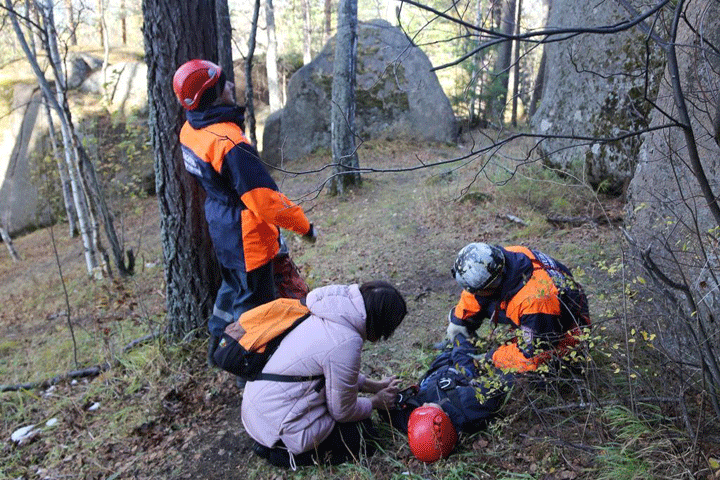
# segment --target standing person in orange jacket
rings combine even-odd
[[[521,332],[514,339],[490,353],[493,362],[498,368],[520,372],[532,371],[556,354],[561,354],[568,348],[578,343],[581,328],[590,324],[587,299],[582,289],[565,265],[541,252],[520,246],[501,247],[484,243],[470,243],[459,252],[452,271],[453,276],[463,289],[459,302],[450,312],[446,338],[453,339],[458,333],[468,337],[477,330],[485,319],[490,319],[496,324],[507,324]]]
[[[313,243],[317,234],[301,208],[281,193],[261,162],[257,151],[243,134],[244,108],[235,104],[232,93],[235,84],[227,81],[221,67],[207,60],[190,60],[178,68],[173,79],[174,92],[186,111],[187,120],[180,132],[180,141],[186,170],[199,181],[206,193],[205,214],[213,244],[221,269],[222,283],[216,298],[213,314],[208,323],[210,334],[208,361],[214,366],[213,354],[227,324],[235,321],[245,311],[275,299],[276,295],[272,261],[282,247],[279,227],[296,232]]]

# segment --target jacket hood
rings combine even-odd
[[[198,129],[206,127],[213,124],[220,123],[231,122],[237,124],[242,130],[244,127],[244,107],[236,105],[231,105],[222,104],[211,106],[203,110],[190,110],[186,111],[186,116],[187,120],[194,129]]]
[[[357,284],[350,285],[331,285],[311,290],[306,299],[306,305],[312,314],[326,321],[347,326],[357,331],[365,342],[366,338],[366,314],[364,301]]]

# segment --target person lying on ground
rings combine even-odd
[[[381,412],[381,417],[403,433],[407,433],[411,450],[418,459],[425,462],[432,462],[451,455],[460,434],[473,434],[485,428],[489,422],[497,416],[510,393],[514,382],[514,375],[500,370],[492,365],[487,355],[463,335],[459,333],[434,360],[418,384],[402,391],[396,399],[396,404],[385,412]]]

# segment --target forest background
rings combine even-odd
[[[333,153],[321,150],[273,173],[284,192],[301,202],[322,235],[316,246],[306,246],[289,233],[292,254],[311,287],[381,278],[397,284],[410,300],[410,315],[390,342],[366,347],[363,365],[374,375],[398,374],[408,384],[416,382],[435,353],[430,346],[442,336],[447,313],[460,292],[447,272],[457,250],[470,241],[534,245],[570,265],[588,293],[595,327],[587,334],[588,358],[568,359],[568,367],[529,377],[516,388],[501,420],[479,435],[463,438],[456,454],[432,466],[414,460],[403,437],[385,428],[381,453],[345,466],[308,468],[295,473],[269,469],[250,453],[250,442],[239,421],[240,392],[228,375],[205,367],[203,328],[169,328],[167,266],[160,226],[167,215],[158,204],[153,172],[152,114],[141,110],[129,116],[113,113],[103,99],[69,91],[68,100],[85,148],[93,153],[99,188],[119,232],[120,251],[132,251],[132,260],[108,256],[88,274],[86,253],[63,209],[61,182],[51,150],[37,159],[36,181],[52,224],[4,243],[15,250],[1,261],[2,397],[2,478],[503,478],[719,478],[717,412],[713,405],[715,387],[695,361],[680,362],[658,339],[663,328],[643,274],[630,270],[627,237],[619,228],[625,215],[623,192],[588,183],[580,173],[550,169],[532,155],[536,145],[526,137],[515,143],[496,142],[528,131],[541,56],[539,50],[516,51],[508,76],[479,73],[462,63],[438,70],[438,77],[459,119],[460,133],[457,144],[438,145],[362,140],[356,150],[364,171],[362,184],[337,197],[324,190]],[[107,63],[147,57],[147,3],[119,0],[115,2],[65,2],[54,5],[61,52],[83,52],[105,57]],[[306,1],[275,3],[280,86],[335,34],[335,4]],[[365,2],[357,5],[359,20],[382,18],[401,25],[436,65],[446,65],[458,57],[461,39],[431,11],[400,2]],[[34,2],[5,2],[1,35],[4,92],[23,82],[37,82],[5,14]],[[245,97],[253,10],[242,2],[228,2],[238,99]],[[263,35],[257,35],[253,93],[260,149],[263,119],[272,108],[266,82]],[[499,28],[507,2],[479,2],[451,7],[475,22],[484,10]],[[542,28],[549,5],[523,1],[521,22],[528,30]],[[492,50],[485,59],[491,65],[500,53]],[[473,75],[486,80],[469,89]],[[478,145],[488,146],[486,155],[477,155]],[[204,319],[196,310],[194,322],[201,326]],[[42,69],[52,62],[40,56]]]

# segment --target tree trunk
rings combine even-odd
[[[546,64],[546,52],[544,48],[543,49],[540,62],[534,85],[530,102],[529,116],[532,117],[535,113],[539,104],[542,99],[544,85]]]
[[[274,112],[282,108],[282,102],[278,77],[277,60],[277,46],[275,26],[273,0],[266,0],[266,16],[267,38],[267,45],[266,64],[270,112]]]
[[[491,103],[491,118],[495,119],[501,126],[504,122],[504,113],[507,100],[508,87],[509,83],[509,73],[512,62],[512,40],[506,40],[499,44],[498,56],[494,71],[495,79],[493,83],[497,86],[493,90],[496,94]],[[515,16],[516,0],[505,0],[503,6],[503,10],[500,29],[501,34],[509,36],[512,35],[515,29]]]
[[[324,0],[324,16],[325,20],[324,31],[324,43],[328,42],[332,36],[332,0]]]
[[[72,192],[72,187],[68,171],[67,165],[63,163],[57,139],[57,135],[48,100],[43,93],[42,96],[48,123],[49,137],[50,137],[53,156],[55,158],[58,170],[65,209],[68,222],[69,235],[73,237],[77,235],[78,229],[76,221],[77,215],[73,201]]]
[[[361,178],[358,172],[359,162],[355,146],[354,129],[355,103],[355,76],[357,44],[357,0],[340,0],[338,7],[338,16],[332,88],[331,129],[331,139],[333,160],[335,164],[335,174],[330,185],[330,193],[342,195],[348,186],[360,184]]]
[[[3,226],[4,227],[0,227],[0,236],[5,244],[7,248],[11,258],[13,262],[19,262],[20,258],[14,246],[12,239],[9,234],[7,229]]]
[[[312,36],[311,17],[311,13],[310,0],[301,0],[301,6],[303,18],[303,64],[306,65],[312,61],[311,40]]]
[[[37,58],[30,49],[19,24],[18,19],[13,9],[11,0],[5,0],[5,5],[20,45],[26,55],[45,97],[49,102],[60,118],[62,135],[65,152],[65,158],[70,174],[74,200],[77,210],[87,269],[90,274],[97,268],[97,253],[92,241],[91,223],[82,190],[82,186],[78,177],[77,164],[73,155],[71,137],[73,136],[71,120],[67,114],[64,90],[65,83],[61,67],[58,63],[59,59],[56,43],[52,4],[49,0],[42,8],[42,15],[47,33],[45,46],[55,75],[56,91],[52,91],[51,87],[38,63]]]
[[[109,64],[109,56],[110,48],[109,35],[106,23],[105,14],[105,8],[103,0],[98,0],[100,32],[102,36],[102,42],[104,54],[101,70],[103,83],[102,84],[103,99],[106,106],[110,106],[111,100],[111,91],[107,76],[107,72]]]
[[[75,21],[74,15],[73,0],[65,0],[65,4],[67,15],[68,28],[70,33],[70,38],[69,38],[71,45],[76,46],[77,44],[77,40],[76,31],[77,25]]]
[[[98,0],[97,3],[98,18],[97,19],[97,26],[98,34],[101,44],[100,43],[101,48],[106,48],[105,33],[106,29],[104,27],[104,9],[103,0]]]
[[[232,47],[232,27],[230,14],[228,4],[228,0],[216,0],[215,3],[217,20],[218,36],[218,52],[219,64],[222,68],[226,76],[227,81],[235,83]],[[235,101],[235,92],[233,88],[232,94]]]
[[[514,76],[513,74],[512,106],[511,123],[514,127],[517,126],[517,118],[518,100],[520,96],[519,92],[520,76],[520,57],[519,53],[520,41],[514,41],[513,68]],[[517,0],[516,19],[514,32],[517,37],[520,32],[520,25],[522,13],[522,0]]]
[[[126,0],[121,0],[120,7],[120,13],[121,33],[122,45],[125,46],[127,45],[127,15]]]
[[[245,93],[245,119],[247,123],[247,132],[250,140],[253,146],[257,145],[255,128],[256,122],[255,118],[253,97],[254,91],[252,77],[252,65],[256,41],[256,37],[259,13],[260,5],[260,0],[255,0],[253,15],[248,43],[248,52],[245,65],[246,86]]]
[[[198,183],[185,171],[178,135],[184,120],[184,113],[171,88],[174,72],[185,61],[195,58],[205,58],[212,61],[217,61],[217,35],[214,0],[200,0],[193,2],[177,2],[173,0],[143,0],[143,31],[145,43],[145,57],[148,67],[149,127],[155,155],[156,189],[160,212],[160,231],[164,257],[168,327],[170,334],[179,337],[205,326],[213,307],[215,293],[219,284],[219,270],[206,224],[203,207],[204,196]]]

